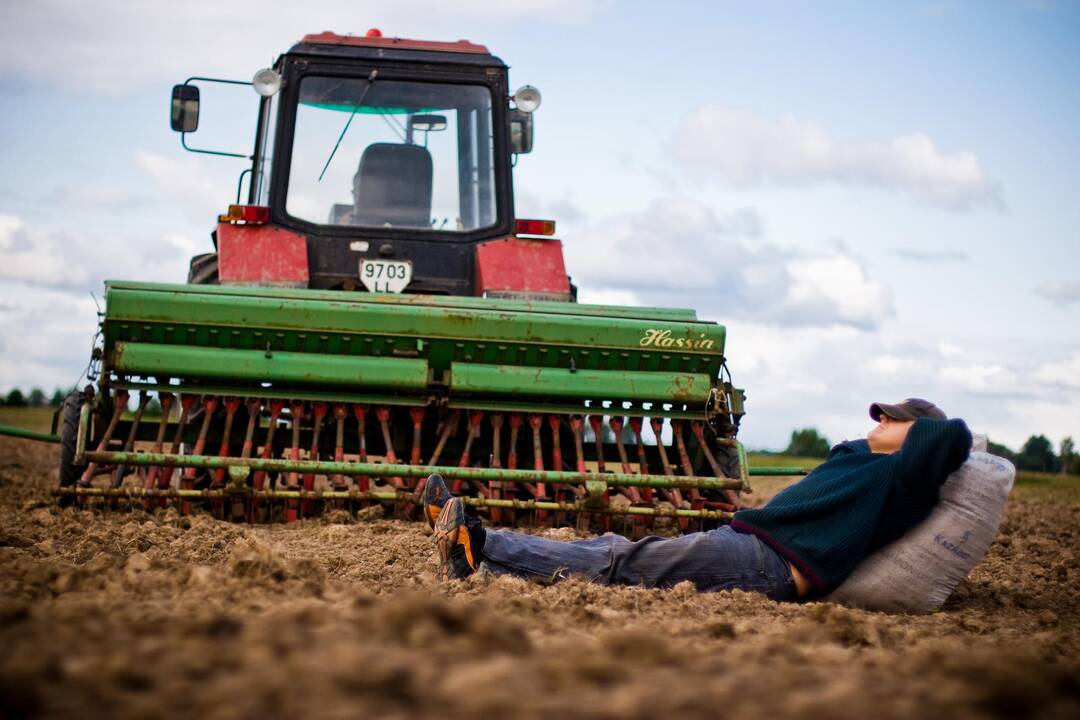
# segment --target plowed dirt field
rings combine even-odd
[[[482,577],[443,586],[434,577],[434,553],[426,526],[365,515],[355,521],[346,514],[281,527],[234,525],[202,514],[183,518],[173,510],[105,512],[58,508],[47,492],[55,478],[56,447],[0,437],[0,668],[0,717],[159,718],[555,718],[897,718],[1080,717],[1080,504],[1073,493],[1014,492],[1000,535],[987,556],[938,614],[920,616],[871,613],[822,603],[778,604],[746,592],[699,594],[688,587],[660,590],[603,587],[576,580],[549,586],[514,579]]]

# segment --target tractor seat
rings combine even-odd
[[[375,143],[364,149],[354,181],[354,210],[351,223],[365,226],[430,227],[431,215],[433,168],[431,156],[427,149],[421,146],[391,143]]]

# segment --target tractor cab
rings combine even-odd
[[[539,104],[539,92],[528,86],[509,96],[507,66],[483,46],[464,41],[434,42],[385,38],[375,30],[362,37],[324,33],[306,36],[250,83],[261,97],[254,150],[246,177],[246,203],[240,200],[221,216],[215,237],[216,252],[194,257],[189,282],[568,300],[571,296],[559,241],[550,238],[554,222],[515,221],[511,169],[517,156],[532,150],[532,113]],[[188,145],[185,136],[197,129],[198,83],[216,80],[194,77],[173,90],[173,128],[181,132],[185,149],[208,152]]]

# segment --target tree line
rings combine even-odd
[[[1061,440],[1056,453],[1053,443],[1043,434],[1030,436],[1019,451],[1014,451],[1003,444],[988,442],[988,452],[1008,459],[1021,471],[1028,471],[1080,475],[1080,454],[1077,453],[1074,441],[1071,437],[1066,437]],[[832,444],[814,428],[792,430],[788,447],[783,451],[783,455],[823,458],[827,456]]]
[[[50,407],[57,408],[62,407],[66,393],[57,387],[50,397],[40,388],[34,388],[24,394],[20,389],[15,388],[5,395],[0,395],[0,406],[13,407]]]

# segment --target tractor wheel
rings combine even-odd
[[[219,284],[218,267],[218,253],[207,253],[194,256],[190,262],[187,284]]]
[[[66,396],[61,409],[59,468],[59,487],[71,487],[75,485],[85,470],[86,465],[74,465],[81,404],[84,396],[81,391],[76,390],[71,392]],[[65,495],[60,497],[60,506],[67,506],[73,504],[74,496]]]

